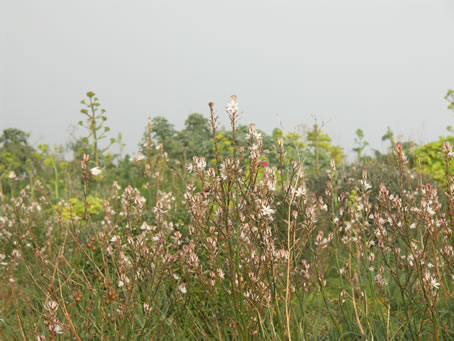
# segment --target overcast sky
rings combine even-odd
[[[327,123],[326,130],[347,152],[351,150],[356,129],[361,127],[373,148],[383,149],[381,138],[389,124],[395,132],[418,142],[429,142],[446,133],[445,127],[454,123],[454,114],[447,110],[447,103],[443,98],[449,88],[454,88],[454,0],[273,0],[234,0],[130,1],[2,0],[0,6],[0,129],[15,127],[32,133],[31,143],[63,144],[68,140],[68,127],[82,118],[80,101],[88,90],[95,91],[107,113],[112,133],[123,132],[128,152],[135,151],[148,116],[165,116],[180,130],[188,114],[198,112],[208,116],[208,102],[213,100],[226,125],[224,107],[231,94],[237,94],[242,112],[242,124],[256,123],[258,127],[269,133],[282,122],[287,132],[302,124],[312,125],[312,115]]]

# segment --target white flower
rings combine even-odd
[[[93,176],[97,176],[101,174],[102,173],[102,169],[98,166],[95,167],[91,169],[90,168],[90,172]]]
[[[145,159],[145,156],[140,152],[138,152],[137,161],[141,161]]]
[[[12,171],[8,174],[10,175],[8,176],[10,180],[14,180],[16,179],[16,175],[14,171]]]
[[[222,269],[218,268],[217,271],[218,276],[222,279],[224,279],[225,274],[224,273]]]
[[[56,334],[62,334],[63,332],[62,326],[59,324],[54,324],[53,329]]]
[[[274,214],[274,210],[270,208],[270,207],[266,205],[262,205],[262,207],[261,214],[265,216],[270,216],[270,217]]]
[[[199,159],[198,159],[196,163],[197,169],[199,170],[203,170],[206,166],[206,162],[204,157],[203,157]]]
[[[118,283],[118,287],[120,288],[124,286],[124,283],[121,279]]]
[[[254,131],[253,134],[256,140],[260,140],[262,137],[261,133],[256,131]]]
[[[440,285],[439,281],[438,283],[436,279],[432,277],[431,280],[431,285],[433,289],[439,289]]]
[[[140,228],[142,230],[144,230],[151,231],[151,227],[145,222],[144,221]]]
[[[145,313],[150,312],[151,310],[151,308],[149,304],[145,303],[143,303],[143,309]]]
[[[178,287],[178,290],[183,294],[187,293],[187,289],[186,288],[185,283],[181,283]]]
[[[303,196],[307,193],[306,192],[305,188],[301,187],[299,187],[295,192],[295,197],[298,197]]]
[[[239,108],[238,107],[237,97],[232,95],[231,100],[226,106],[226,110],[229,115],[233,114],[234,113],[238,112]]]
[[[188,163],[186,167],[186,168],[190,174],[191,172],[192,174],[193,168],[193,167],[192,163]]]
[[[58,306],[57,302],[53,301],[54,300],[50,300],[46,303],[45,308],[48,312],[56,312],[58,310]]]
[[[365,190],[366,191],[367,191],[373,187],[368,183],[367,182],[367,181],[360,180],[361,185],[363,185]]]

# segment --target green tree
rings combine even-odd
[[[209,124],[208,119],[201,114],[195,113],[189,115],[185,122],[185,128],[178,133],[176,137],[182,148],[179,150],[177,156],[181,161],[192,160],[193,156],[202,156],[209,160],[213,157],[211,135],[208,124]]]
[[[25,181],[29,181],[32,186],[32,193],[33,191],[33,177],[39,172],[41,165],[37,156],[38,155],[32,146],[30,146],[28,142],[29,134],[19,129],[13,128],[4,129],[0,139],[0,194],[4,190],[7,194],[12,188],[8,183],[4,189],[2,182],[11,175],[15,176],[17,180]]]
[[[36,157],[35,151],[33,147],[29,145],[28,140],[30,134],[15,128],[4,129],[0,139],[0,172],[14,171],[18,177],[22,176],[31,171],[35,172],[38,167],[39,169],[39,163]]]
[[[285,156],[283,161],[286,166],[289,166],[293,160],[300,162],[302,162],[305,156],[305,149],[306,145],[304,141],[302,141],[302,136],[295,132],[289,132],[285,136],[281,129],[275,128],[272,133],[272,139],[274,146],[278,146],[278,141],[281,137],[283,140],[283,145],[285,153]],[[274,152],[272,158],[273,163],[278,163],[278,153]]]
[[[165,117],[157,116],[152,119],[152,142],[155,144],[163,144],[163,150],[168,154],[170,161],[172,161],[181,157],[182,144],[177,138],[178,131],[174,127]],[[139,148],[142,153],[146,155],[146,150],[145,145],[148,139],[149,132],[147,127],[144,132],[141,142],[139,144]]]
[[[306,138],[308,145],[308,147],[311,152],[306,159],[306,164],[318,171],[322,168],[328,167],[330,159],[334,159],[337,164],[340,164],[344,157],[341,146],[331,145],[332,138],[328,134],[323,133],[322,129],[316,121],[313,126],[312,130],[308,131]]]

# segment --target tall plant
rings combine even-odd
[[[88,139],[92,147],[96,166],[99,166],[99,158],[107,151],[110,146],[116,142],[115,138],[110,138],[109,144],[105,148],[99,149],[99,142],[107,137],[107,134],[111,129],[104,124],[107,118],[105,109],[100,108],[100,103],[94,92],[90,91],[86,93],[87,99],[83,99],[80,103],[86,106],[79,111],[86,117],[85,120],[79,120],[79,125],[89,130]]]

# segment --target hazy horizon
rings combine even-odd
[[[25,1],[3,2],[0,6],[0,20],[2,53],[0,67],[0,130],[13,127],[32,133],[30,143],[64,144],[68,139],[68,127],[82,119],[80,101],[87,91],[95,91],[106,110],[113,137],[122,132],[128,154],[136,150],[148,116],[164,116],[179,129],[183,128],[186,117],[194,111],[208,116],[208,102],[213,100],[224,125],[229,125],[223,109],[231,94],[237,94],[244,124],[255,123],[268,134],[282,122],[286,131],[292,131],[300,124],[311,126],[314,117],[326,122],[325,131],[350,155],[356,129],[361,127],[372,148],[383,150],[381,139],[389,125],[396,134],[425,144],[447,134],[445,127],[454,124],[454,118],[443,98],[449,88],[454,88],[453,46],[454,26],[454,2],[447,0],[422,1],[416,0],[370,2],[357,0],[304,2],[298,1],[243,1],[215,2],[206,0],[153,2],[142,1],[124,2],[106,0],[69,2],[44,0],[39,2]],[[79,137],[86,133],[79,129]]]

